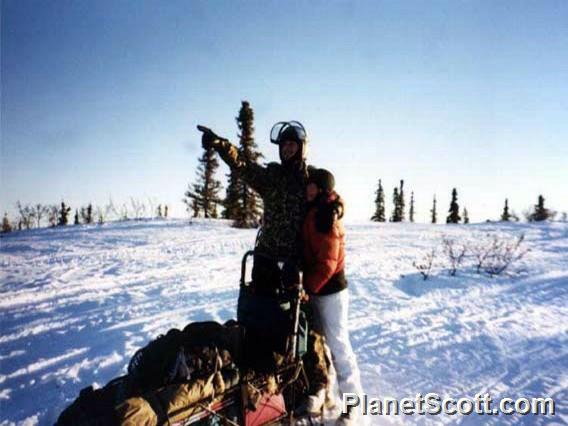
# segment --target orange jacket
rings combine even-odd
[[[331,231],[326,234],[319,232],[316,228],[315,218],[318,207],[313,207],[308,212],[303,225],[304,259],[304,286],[309,293],[316,294],[326,285],[335,274],[343,271],[345,258],[345,232],[341,219],[335,219]]]

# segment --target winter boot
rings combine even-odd
[[[308,396],[307,405],[307,413],[321,413],[324,404],[326,400],[326,389],[320,389],[316,394]]]
[[[317,393],[307,396],[300,406],[298,410],[299,413],[312,414],[318,415],[322,413],[323,408],[326,398],[326,389],[320,389]]]

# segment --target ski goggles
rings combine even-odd
[[[307,135],[305,129],[301,123],[297,121],[292,121],[286,122],[282,121],[284,122],[279,122],[274,125],[270,133],[270,139],[272,143],[276,144],[280,144],[282,141],[282,136],[286,133],[287,135],[290,131],[294,131],[298,141],[305,143],[307,139]]]

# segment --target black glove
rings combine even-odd
[[[214,148],[219,142],[222,138],[218,136],[210,129],[201,125],[197,125],[197,129],[202,132],[202,145],[203,149],[207,149]]]

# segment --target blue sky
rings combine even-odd
[[[76,208],[89,202],[104,204],[111,197],[118,204],[132,197],[168,203],[177,216],[185,215],[181,201],[186,185],[194,180],[200,145],[196,124],[205,124],[236,142],[236,120],[241,100],[248,99],[255,111],[256,139],[268,162],[278,159],[276,147],[268,142],[269,129],[275,121],[295,119],[304,123],[310,138],[310,162],[334,171],[340,192],[347,200],[349,221],[370,217],[377,180],[381,177],[389,198],[400,177],[405,179],[407,191],[415,190],[417,221],[426,221],[433,193],[438,196],[440,217],[448,207],[451,188],[458,187],[460,205],[467,207],[473,221],[499,217],[505,197],[518,214],[533,204],[542,192],[551,208],[568,212],[568,1],[297,1],[55,1],[3,0],[2,5],[1,193],[1,210],[12,212],[16,201],[54,203],[64,200]],[[224,182],[225,167],[218,173]]]

